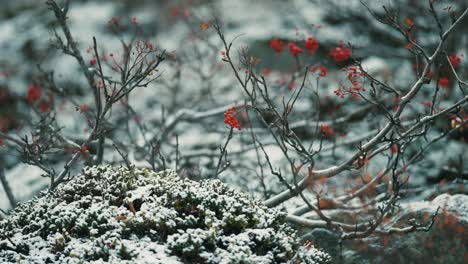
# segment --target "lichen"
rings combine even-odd
[[[145,169],[137,169],[130,171],[122,167],[97,166],[85,168],[82,174],[75,177],[52,192],[45,192],[28,202],[17,207],[10,217],[0,223],[0,261],[8,263],[15,263],[21,260],[33,263],[77,263],[98,261],[103,262],[126,263],[327,263],[331,260],[328,255],[314,248],[306,249],[300,246],[294,230],[284,223],[285,215],[278,210],[265,207],[261,202],[226,186],[218,180],[197,182],[180,178],[172,171],[155,172]]]

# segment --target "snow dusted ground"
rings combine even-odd
[[[120,167],[101,166],[85,168],[84,174],[76,177],[66,185],[62,185],[53,193],[45,193],[29,202],[21,205],[8,220],[0,222],[0,262],[5,263],[13,263],[20,260],[35,263],[51,262],[56,263],[80,263],[84,261],[92,263],[263,263],[310,263],[321,264],[330,263],[330,256],[312,247],[303,249],[298,242],[295,231],[284,223],[284,214],[275,209],[269,209],[260,202],[230,188],[218,181],[195,182],[178,178],[172,171],[156,173],[148,170],[130,170]]]

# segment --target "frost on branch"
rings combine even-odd
[[[72,263],[98,261],[117,263],[319,263],[330,263],[330,255],[309,246],[301,246],[295,232],[285,224],[285,215],[276,209],[267,208],[260,202],[230,188],[217,180],[198,182],[180,178],[171,171],[165,171],[158,173],[144,169],[129,170],[122,167],[116,168],[109,166],[85,167],[83,175],[75,177],[67,184],[61,185],[53,192],[42,194],[32,200],[17,207],[10,217],[0,223],[0,261],[10,263],[15,263],[20,260],[37,263]]]

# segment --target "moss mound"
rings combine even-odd
[[[69,182],[58,187],[54,192],[42,194],[28,202],[17,207],[10,217],[0,223],[0,262],[59,263],[107,262],[112,263],[330,263],[330,256],[316,249],[301,247],[294,231],[284,223],[284,214],[275,209],[269,209],[260,202],[230,188],[219,181],[209,181],[197,182],[179,178],[171,170],[158,173],[145,169],[136,169],[132,171],[122,167],[101,166],[85,168],[83,174],[75,177]]]

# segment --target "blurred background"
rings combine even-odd
[[[420,45],[432,51],[438,43],[437,26],[427,7],[427,1],[412,0],[338,1],[303,0],[175,1],[84,1],[72,0],[70,4],[68,18],[70,29],[85,60],[91,60],[92,37],[96,36],[101,54],[121,54],[122,41],[128,41],[138,33],[138,37],[149,41],[161,50],[166,50],[169,57],[160,70],[161,77],[143,89],[136,89],[127,102],[132,108],[131,113],[122,106],[110,115],[115,126],[110,138],[122,146],[133,163],[139,166],[148,166],[146,142],[155,138],[162,140],[161,150],[171,168],[175,165],[180,175],[196,180],[210,178],[219,156],[219,146],[225,142],[229,130],[223,123],[223,111],[235,104],[242,104],[246,98],[231,71],[222,60],[222,45],[213,28],[201,29],[202,25],[219,17],[228,40],[236,38],[235,49],[243,48],[260,60],[255,70],[265,75],[278,98],[287,94],[290,77],[296,70],[296,60],[287,52],[276,54],[269,45],[273,37],[286,42],[301,42],[311,35],[320,42],[315,56],[304,56],[299,59],[302,65],[326,66],[328,73],[317,85],[324,101],[321,120],[331,122],[347,113],[361,109],[364,105],[350,99],[341,100],[332,93],[344,80],[341,68],[349,65],[336,63],[327,56],[330,49],[338,46],[340,41],[352,46],[353,56],[362,60],[364,67],[373,75],[405,92],[416,79],[414,55],[406,48],[407,42],[399,32],[379,22],[369,11],[382,15],[386,6],[396,11],[402,23],[414,23],[416,27],[415,37]],[[442,217],[435,228],[426,234],[412,234],[405,238],[397,236],[372,238],[367,241],[346,242],[340,250],[334,234],[325,230],[302,230],[306,239],[311,239],[337,257],[340,251],[348,263],[414,263],[423,260],[433,263],[468,261],[466,227],[468,220],[467,200],[468,162],[467,134],[467,130],[449,136],[447,140],[433,144],[420,163],[410,168],[409,195],[402,200],[402,208],[419,207],[433,213],[438,204],[429,201],[445,193],[463,195],[449,203],[459,214],[455,224]],[[34,131],[45,116],[31,110],[27,102],[28,87],[40,84],[44,79],[44,72],[53,72],[55,83],[65,91],[68,99],[92,107],[93,99],[79,66],[74,59],[57,49],[54,29],[60,32],[53,14],[42,1],[26,0],[9,1],[0,0],[0,130],[19,139],[27,135],[32,141],[41,131]],[[236,134],[229,148],[230,168],[218,176],[221,180],[262,199],[285,189],[277,179],[268,173],[261,177],[254,151],[245,150],[251,136],[247,129]],[[0,146],[0,162],[3,178],[12,190],[13,197],[7,197],[3,183],[0,187],[0,209],[9,210],[13,201],[26,201],[49,185],[49,178],[43,177],[44,171],[35,166],[24,164],[21,150],[12,145]],[[86,117],[64,98],[54,99],[53,116],[59,127],[71,140],[82,142],[89,131]],[[356,116],[359,121],[334,126],[336,138],[327,143],[331,146],[338,145],[377,128],[379,123],[373,113]],[[457,71],[461,79],[467,80],[468,22],[466,18],[448,41],[446,48],[452,54],[460,55],[462,60]],[[443,25],[449,25],[454,14],[468,7],[468,1],[436,1]],[[316,161],[322,167],[332,166],[356,150],[351,146],[337,151],[332,147]],[[298,114],[290,122],[297,122],[316,116],[309,109],[315,109],[313,92],[306,92],[297,106]],[[53,149],[43,162],[59,170],[68,156],[59,149]],[[461,94],[452,80],[442,105],[453,103]],[[423,90],[412,108],[417,113],[432,94],[432,89]],[[287,166],[280,152],[266,144],[275,166]],[[428,135],[437,135],[451,127],[448,119],[438,121]],[[121,156],[109,151],[104,160],[108,163],[122,164]],[[307,140],[315,136],[304,127],[297,126],[296,132]],[[108,30],[110,21],[119,21],[119,31]],[[73,172],[79,172],[88,161],[84,158]],[[343,178],[332,183],[339,189],[346,183]],[[291,210],[302,201],[296,200],[283,210]],[[379,166],[369,166],[369,174],[376,173]],[[188,110],[207,115],[199,119]],[[441,67],[436,74],[443,77],[445,68]],[[411,151],[417,151],[421,142],[416,144]],[[186,114],[180,115],[182,109],[188,109]],[[271,140],[265,132],[264,140]],[[176,151],[181,159],[174,158]],[[181,116],[181,121],[171,122]],[[386,161],[377,159],[376,164]]]

